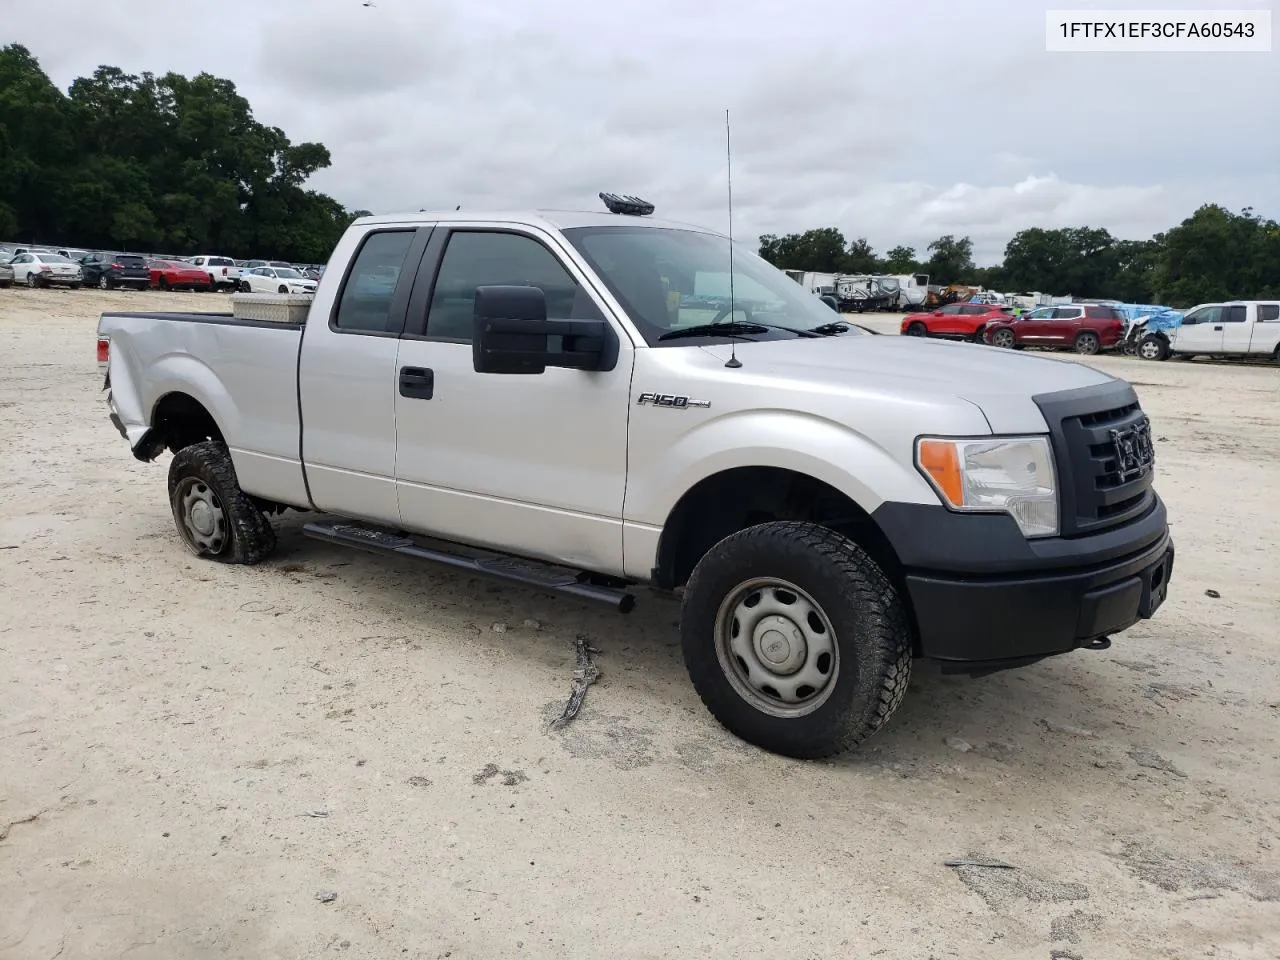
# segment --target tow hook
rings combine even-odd
[[[1084,649],[1099,651],[1104,651],[1110,648],[1112,644],[1110,637],[1103,636],[1090,641],[1084,645]]]

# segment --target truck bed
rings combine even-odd
[[[301,431],[298,398],[297,364],[303,326],[234,318],[229,312],[108,312],[99,319],[98,336],[110,339],[110,385],[113,405],[132,447],[138,445],[154,422],[155,410],[168,395],[182,392],[200,403],[212,416],[228,444],[242,489],[262,497],[287,503],[305,502],[305,485],[300,458]]]

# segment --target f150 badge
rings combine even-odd
[[[692,407],[707,408],[711,405],[710,401],[694,399],[687,396],[681,396],[646,392],[639,395],[636,405],[649,405],[677,409],[684,409]]]

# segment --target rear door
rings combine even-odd
[[[299,398],[303,423],[302,451],[310,496],[317,509],[397,526],[401,520],[395,486],[397,357],[398,338],[403,330],[414,271],[430,236],[431,226],[391,225],[371,227],[367,232],[345,239],[334,255],[334,262],[349,265],[332,296],[314,301],[303,340],[299,372]],[[399,280],[390,287],[369,282],[387,267],[393,267]],[[277,281],[257,275],[256,283],[273,284]]]
[[[1234,304],[1224,307],[1221,318],[1223,330],[1221,352],[1225,354],[1244,355],[1250,352],[1251,331],[1254,325],[1252,315],[1256,310],[1255,305]]]
[[[1256,313],[1251,332],[1250,353],[1254,355],[1268,356],[1280,351],[1280,303],[1261,303],[1256,305]]]
[[[1053,345],[1067,345],[1072,343],[1081,326],[1084,309],[1078,306],[1061,306],[1055,308],[1048,328],[1045,334],[1047,343]]]

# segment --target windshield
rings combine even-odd
[[[652,227],[607,227],[566,228],[563,232],[620,302],[650,346],[659,345],[659,338],[674,331],[716,322],[771,325],[767,332],[746,334],[748,339],[790,339],[798,335],[782,329],[811,330],[841,321],[841,317],[821,300],[764,260],[735,244],[732,285],[733,313],[730,317],[729,243],[725,238],[692,230]],[[702,335],[709,339],[728,339],[728,334],[713,331]],[[662,346],[696,342],[697,337],[663,342]],[[849,326],[848,335],[864,335],[858,328]]]
[[[303,279],[302,275],[295,270],[288,268],[276,268],[275,272],[277,277],[283,279]]]

